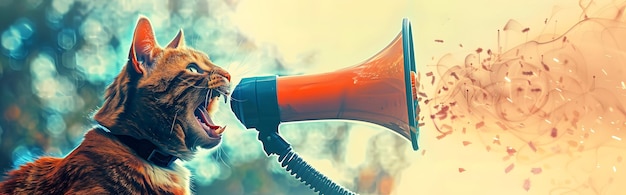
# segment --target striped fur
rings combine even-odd
[[[220,141],[219,137],[209,136],[209,132],[201,127],[195,117],[194,110],[206,102],[211,93],[220,93],[226,97],[229,92],[230,76],[228,72],[213,64],[205,54],[185,46],[182,31],[163,49],[156,43],[149,20],[142,17],[138,22],[129,54],[129,60],[124,68],[107,89],[105,95],[105,102],[93,117],[101,126],[87,131],[83,142],[64,158],[43,157],[9,172],[0,184],[0,194],[157,194],[191,194],[190,183],[190,172],[177,162],[169,167],[159,167],[138,156],[112,134],[128,135],[138,139],[145,139],[150,141],[162,151],[183,160],[191,160],[197,147],[208,148],[215,147]],[[189,70],[190,64],[197,65],[201,72],[197,73]],[[214,110],[215,101],[211,101],[208,111]]]

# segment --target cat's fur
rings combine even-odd
[[[216,146],[220,141],[224,128],[213,125],[202,126],[193,112],[198,108],[204,108],[208,113],[212,113],[218,102],[219,94],[226,98],[230,89],[230,76],[228,72],[212,63],[206,55],[185,46],[182,31],[164,48],[157,45],[149,20],[142,16],[138,21],[134,34],[128,61],[123,69],[106,91],[104,103],[94,117],[100,126],[88,131],[80,145],[64,158],[43,157],[33,162],[22,165],[19,169],[10,171],[0,184],[0,194],[190,194],[190,171],[175,162],[169,166],[158,166],[141,158],[115,135],[125,135],[150,141],[161,151],[183,160],[190,160],[193,156],[196,147],[210,148]]]

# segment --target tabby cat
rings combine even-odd
[[[211,148],[220,143],[221,135],[225,128],[215,125],[211,118],[217,108],[220,96],[226,100],[230,89],[230,76],[228,72],[212,63],[205,54],[185,46],[182,29],[165,48],[161,48],[156,42],[151,24],[147,18],[140,16],[135,29],[128,60],[124,68],[106,90],[104,103],[94,116],[99,125],[88,131],[80,145],[64,158],[43,157],[9,172],[0,186],[0,194],[187,194],[191,194],[190,185],[190,171],[175,162],[176,159],[191,160],[197,147]]]

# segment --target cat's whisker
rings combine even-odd
[[[204,104],[205,103],[204,107],[206,108],[208,107],[209,97],[213,96],[212,95],[213,90],[208,90],[206,95],[205,98]]]
[[[193,142],[192,146],[197,146],[197,144],[200,139],[200,137],[196,137]]]
[[[228,99],[231,101],[239,102],[243,102],[244,100],[237,99],[232,97],[233,96],[228,96]]]
[[[190,87],[201,89],[211,89],[209,87],[199,86],[191,85]]]
[[[228,155],[228,153],[222,149],[222,153],[223,155],[221,156],[226,157],[227,160],[226,160],[225,160],[222,158],[224,161],[225,164],[227,164],[229,168],[233,169],[232,168],[232,165],[229,165],[228,164],[229,159],[228,161],[228,159],[232,158]]]
[[[237,99],[232,97],[233,96],[227,95],[229,96],[225,96],[231,101],[239,102],[243,102],[244,100]]]
[[[245,77],[246,75],[250,75],[254,72],[258,71],[258,66],[247,66],[247,64],[251,64],[247,61],[250,61],[250,55],[245,55],[240,61],[240,63],[236,64],[238,66],[232,67],[228,67],[229,70],[232,75],[238,75],[241,77]]]
[[[217,89],[212,89],[216,91],[220,94],[220,95],[225,97],[226,98],[230,98],[230,94],[227,90],[226,92],[221,90],[220,88],[215,88]]]
[[[217,89],[213,89],[215,90],[222,95],[225,95],[226,96],[230,94],[227,92],[222,91],[220,88],[215,88]]]
[[[224,103],[227,103],[228,100],[232,100],[232,95],[231,97],[229,92],[225,92],[218,88],[219,89],[214,89],[223,96],[224,96]]]
[[[170,133],[170,136],[173,132],[173,131],[175,123],[177,117],[178,111],[176,111],[174,118],[172,122]]]
[[[224,164],[227,168],[232,169],[232,167],[224,160],[223,156],[226,156],[228,158],[227,154],[223,149],[222,147],[218,147],[217,152],[217,156],[218,160]]]

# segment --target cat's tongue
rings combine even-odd
[[[222,127],[215,125],[211,118],[207,115],[206,109],[199,107],[195,110],[195,114],[199,123],[208,134],[212,137],[220,137],[223,132],[225,128],[226,127]]]

